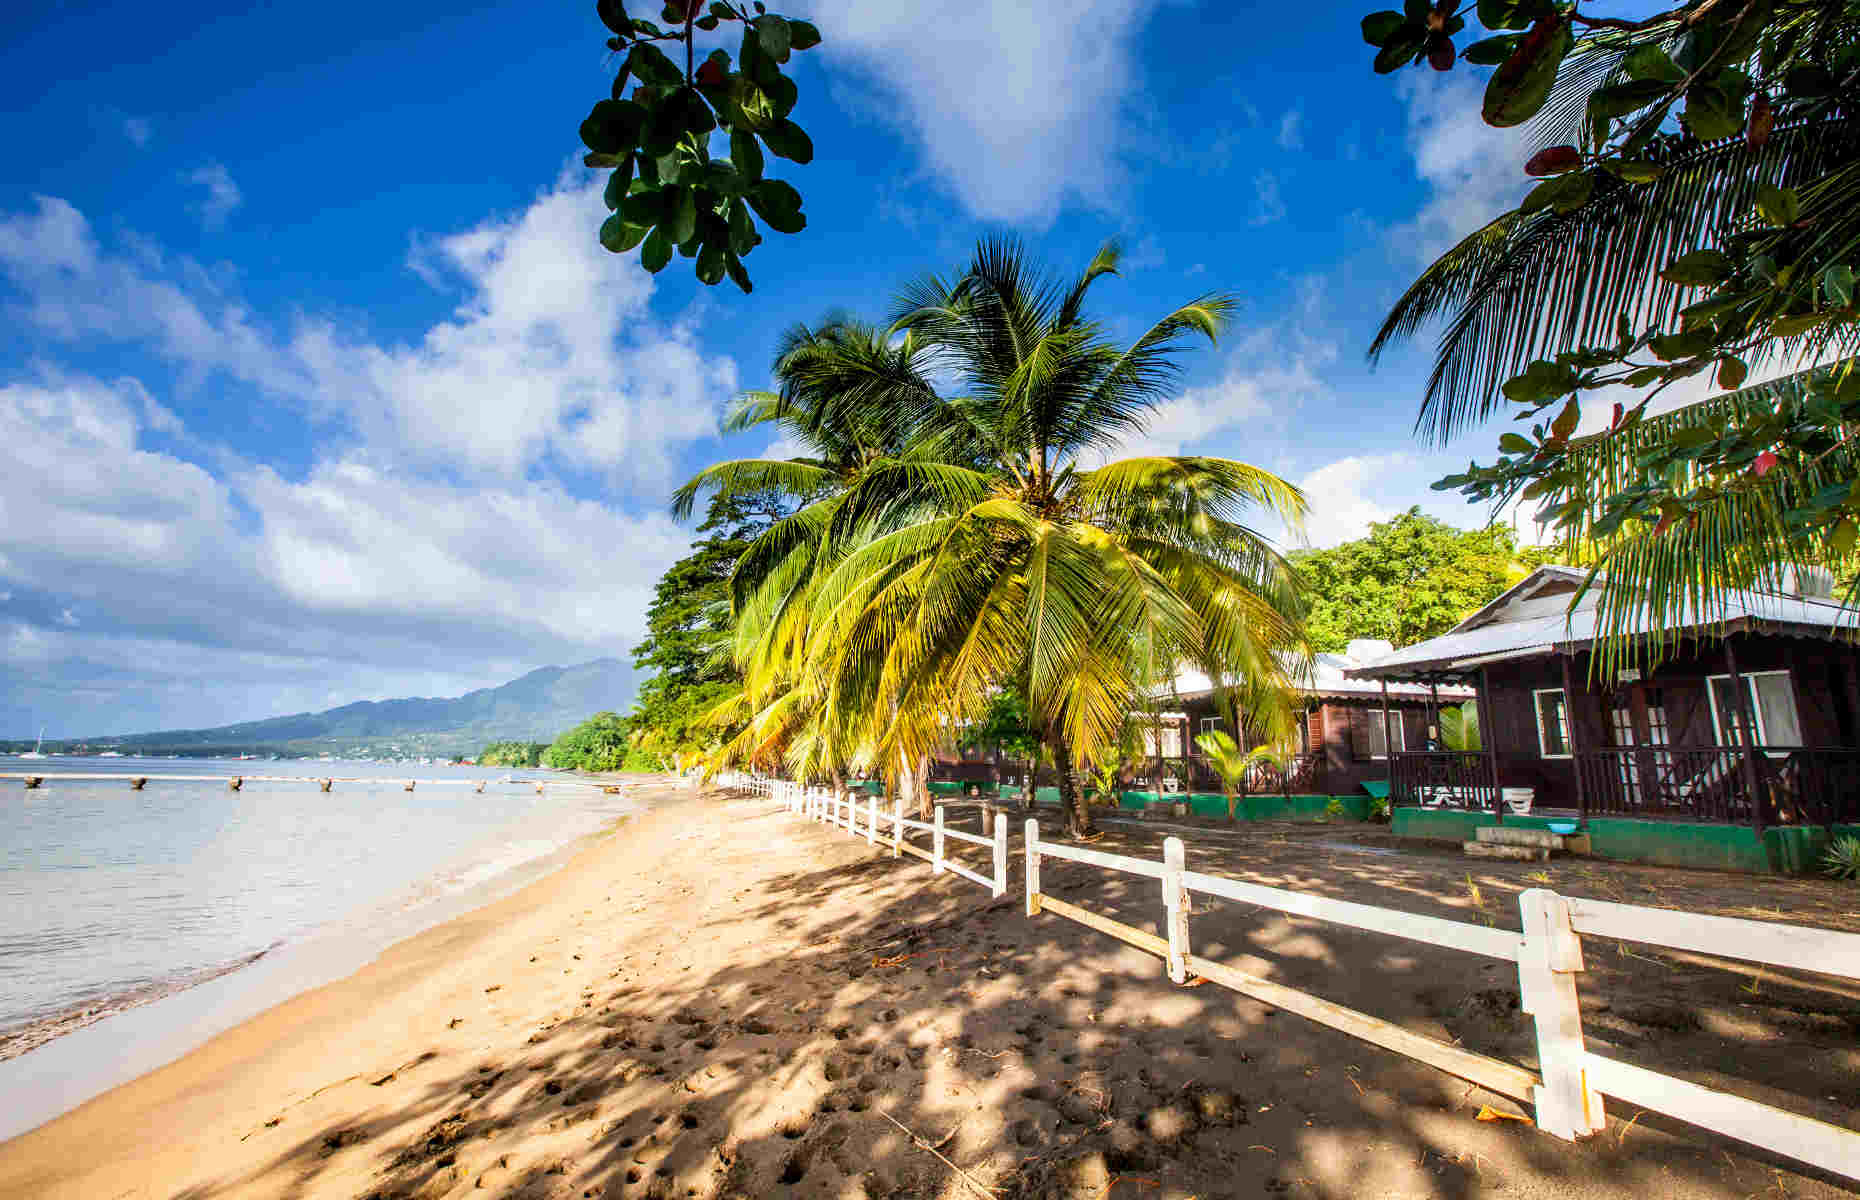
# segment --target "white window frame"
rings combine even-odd
[[[1757,671],[1739,672],[1739,678],[1744,681],[1751,713],[1756,725],[1756,748],[1766,748],[1769,744],[1766,722],[1756,695],[1755,680],[1760,677],[1781,676],[1790,679],[1791,703],[1796,707],[1796,720],[1799,729],[1802,718],[1800,705],[1795,695],[1790,669],[1784,668]],[[1722,746],[1732,745],[1725,738],[1713,685],[1716,681],[1724,681],[1728,688],[1731,678],[1728,672],[1707,676],[1707,702],[1713,718],[1715,744]]]
[[[1383,754],[1370,753],[1367,761],[1380,761],[1390,758],[1390,729],[1394,732],[1393,743],[1393,752],[1399,753],[1406,752],[1405,737],[1405,721],[1401,710],[1391,707],[1386,714],[1379,708],[1372,710],[1373,724],[1382,726],[1385,745]]]
[[[1567,691],[1561,687],[1533,689],[1533,712],[1539,743],[1540,757],[1549,760],[1567,760],[1573,758],[1571,731],[1571,715]],[[1548,752],[1541,696],[1551,693],[1562,696],[1562,727],[1560,731],[1565,748],[1563,753]]]

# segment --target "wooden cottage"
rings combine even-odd
[[[1588,573],[1577,569],[1546,565],[1447,633],[1346,671],[1357,680],[1396,688],[1452,684],[1475,689],[1485,744],[1475,754],[1404,748],[1393,755],[1393,792],[1399,833],[1401,808],[1481,811],[1500,821],[1528,812],[1583,821],[1625,819],[1764,829],[1795,826],[1840,827],[1860,823],[1860,650],[1853,641],[1858,615],[1832,599],[1832,579],[1823,574],[1786,593],[1730,591],[1709,618],[1670,632],[1683,639],[1651,668],[1625,668],[1603,678],[1592,666],[1599,588],[1572,604]]]
[[[1472,699],[1472,689],[1455,683],[1394,683],[1385,692],[1378,682],[1351,677],[1351,671],[1394,653],[1391,642],[1356,638],[1340,653],[1319,653],[1299,688],[1304,700],[1304,715],[1290,781],[1275,780],[1267,767],[1248,780],[1248,791],[1275,791],[1285,787],[1300,793],[1341,796],[1366,794],[1364,785],[1385,783],[1391,779],[1390,749],[1398,754],[1438,744],[1438,709]],[[1198,671],[1179,674],[1167,705],[1161,750],[1166,772],[1179,762],[1187,771],[1186,787],[1192,791],[1220,790],[1220,782],[1195,739],[1205,731],[1230,730],[1212,682]],[[1158,747],[1153,733],[1145,741],[1152,763]],[[1257,736],[1247,738],[1248,749],[1260,743]]]

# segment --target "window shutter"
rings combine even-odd
[[[1307,715],[1307,749],[1309,753],[1320,754],[1324,752],[1324,723],[1323,708],[1321,705],[1313,708]]]

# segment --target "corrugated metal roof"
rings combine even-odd
[[[1314,656],[1311,674],[1298,689],[1306,695],[1333,696],[1352,698],[1381,698],[1381,685],[1379,681],[1349,677],[1345,671],[1374,660],[1359,659],[1345,653],[1321,653]],[[1197,698],[1213,693],[1213,684],[1205,673],[1190,669],[1177,673],[1173,694],[1185,698]],[[1391,698],[1425,699],[1431,695],[1427,685],[1390,682],[1388,691]],[[1446,684],[1438,688],[1441,700],[1454,701],[1473,698],[1472,688]]]
[[[1539,656],[1589,646],[1596,638],[1598,591],[1589,592],[1573,612],[1562,595],[1531,599],[1548,584],[1581,583],[1588,573],[1576,568],[1545,566],[1444,635],[1411,645],[1370,663],[1354,665],[1347,672],[1361,680],[1408,677],[1431,672],[1469,670],[1486,661]],[[1835,602],[1753,591],[1727,591],[1722,605],[1712,613],[1689,615],[1677,625],[1662,628],[1665,633],[1715,632],[1757,627],[1798,634],[1831,637],[1840,631],[1860,628],[1860,613]],[[1632,635],[1655,631],[1650,613],[1627,630]],[[1539,611],[1544,605],[1554,606],[1554,612]]]

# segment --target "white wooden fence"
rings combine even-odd
[[[1183,841],[1167,837],[1160,862],[1042,840],[1036,819],[1024,825],[1025,907],[1028,916],[1051,913],[1087,926],[1162,958],[1173,982],[1209,981],[1386,1048],[1534,1107],[1538,1128],[1571,1141],[1604,1130],[1604,1094],[1859,1181],[1860,1133],[1596,1054],[1585,1047],[1575,981],[1583,969],[1583,933],[1860,981],[1860,934],[1568,897],[1537,887],[1520,893],[1521,933],[1259,885],[1188,870]],[[1522,1009],[1534,1019],[1541,1074],[1433,1038],[1193,953],[1189,916],[1197,893],[1517,964]],[[1161,936],[1041,892],[1041,862],[1051,857],[1159,880],[1163,930]],[[891,851],[915,854],[1004,895],[1006,887],[1007,817],[998,813],[993,840],[947,828],[940,805],[933,823],[905,820],[895,800],[890,818]],[[728,782],[784,802],[790,810],[839,825],[876,843],[885,818],[875,797],[867,797],[865,825],[858,823],[857,801],[787,782],[736,776]],[[990,880],[945,858],[944,847],[950,837],[994,848],[994,877]],[[928,853],[905,840],[911,831],[930,831],[933,848]]]
[[[905,818],[900,797],[893,797],[887,813],[876,795],[868,795],[862,800],[850,794],[840,795],[825,787],[809,787],[783,780],[764,779],[728,773],[717,778],[725,786],[745,788],[783,803],[792,812],[837,826],[875,846],[883,842],[895,857],[906,853],[931,862],[934,874],[951,873],[988,888],[995,897],[1006,895],[1009,825],[1006,814],[996,814],[993,837],[972,833],[949,826],[943,805],[935,805],[932,822]],[[990,874],[984,875],[947,853],[950,840],[991,849]],[[929,835],[929,849],[909,841],[913,833]]]

